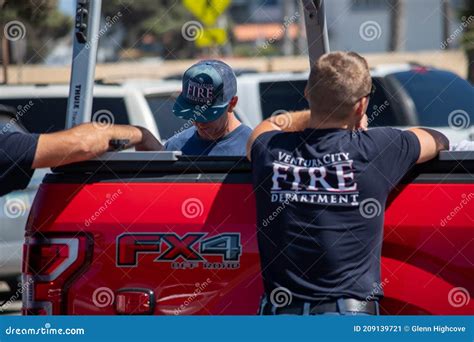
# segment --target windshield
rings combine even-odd
[[[375,87],[375,91],[373,95],[371,95],[370,100],[367,111],[368,123],[371,128],[375,127],[398,126],[403,125],[400,121],[400,117],[394,114],[393,107],[393,102],[397,100],[395,97],[390,95],[390,94],[386,89],[380,78],[374,76],[373,80],[373,84]]]
[[[469,114],[470,122],[474,122],[474,88],[465,80],[451,72],[421,68],[404,72],[394,73],[393,77],[404,87],[408,94],[412,99],[416,108],[418,118],[420,126],[437,127],[445,127],[449,126],[449,117],[451,113],[461,112]]]
[[[168,94],[170,95],[155,95],[147,96],[146,99],[151,111],[152,112],[160,134],[160,138],[164,141],[188,128],[193,126],[193,122],[184,120],[179,118],[174,115],[172,110],[176,99],[176,95]]]
[[[28,98],[0,99],[0,104],[12,107],[18,109],[17,114],[20,123],[31,133],[47,133],[59,131],[65,129],[67,106],[67,98],[58,98]],[[102,98],[94,98],[92,113],[92,120],[106,123],[125,124],[129,124],[129,121],[126,108],[125,103],[123,98]]]
[[[309,108],[308,103],[304,96],[307,81],[303,80],[298,80],[294,81],[263,82],[260,85],[260,94],[262,114],[263,120],[281,111],[297,111],[307,109]]]

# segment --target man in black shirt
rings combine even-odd
[[[32,176],[34,169],[39,168],[54,167],[95,158],[108,151],[110,147],[110,141],[118,140],[128,141],[130,147],[135,146],[137,150],[161,150],[162,146],[156,138],[146,129],[139,127],[117,125],[113,126],[108,126],[97,123],[78,125],[72,129],[56,133],[39,135],[16,132],[10,133],[0,132],[0,197],[12,191],[19,190],[26,188]]]
[[[252,160],[254,189],[256,195],[258,238],[265,292],[261,307],[261,314],[320,314],[327,313],[378,314],[378,300],[383,294],[380,278],[380,263],[383,234],[383,214],[388,194],[413,165],[435,158],[440,150],[449,148],[448,140],[442,134],[432,130],[416,128],[405,131],[389,128],[367,129],[367,110],[372,83],[367,62],[355,53],[336,52],[322,56],[312,68],[306,91],[311,111],[290,114],[284,121],[276,117],[266,120],[255,129],[248,143],[248,157]]]

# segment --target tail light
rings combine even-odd
[[[25,291],[23,291],[23,314],[30,315],[57,315],[64,314],[63,309],[63,305],[67,299],[67,292],[68,286],[73,278],[79,274],[81,270],[86,264],[87,260],[88,240],[87,236],[75,236],[73,237],[27,237],[25,241],[23,253],[23,286]]]

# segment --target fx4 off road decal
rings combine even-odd
[[[116,243],[117,248],[116,259],[116,263],[118,267],[137,267],[140,262],[140,255],[145,254],[151,254],[156,255],[154,262],[163,262],[170,263],[172,268],[179,269],[193,269],[201,266],[206,269],[236,269],[240,267],[240,257],[242,253],[242,247],[240,241],[240,233],[226,233],[208,237],[208,233],[189,233],[183,236],[180,236],[174,233],[126,233],[118,236]]]

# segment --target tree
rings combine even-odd
[[[467,79],[474,85],[474,0],[466,0],[465,5],[461,11],[460,10],[460,15],[464,34],[463,35],[462,44],[466,53],[468,61],[468,75]]]
[[[390,34],[389,51],[399,51],[403,50],[405,32],[404,27],[405,5],[404,0],[389,0],[390,12]]]
[[[34,0],[0,0],[0,21],[2,37],[12,42],[21,39],[26,39],[28,43],[26,57],[26,61],[30,63],[41,62],[47,54],[49,50],[53,45],[53,41],[58,38],[62,37],[70,32],[72,20],[58,11],[57,0],[44,0],[40,1]],[[2,33],[7,32],[7,34]]]
[[[184,39],[181,32],[184,25],[191,20],[196,20],[184,7],[181,0],[162,0],[158,1],[140,0],[107,0],[103,2],[103,10],[104,16],[114,17],[119,11],[122,15],[119,23],[125,27],[127,33],[123,48],[134,48],[139,45],[142,39],[145,34],[151,34],[157,38],[163,47],[163,58],[173,59],[178,58],[189,58],[194,56],[195,51],[194,42],[189,40]]]

